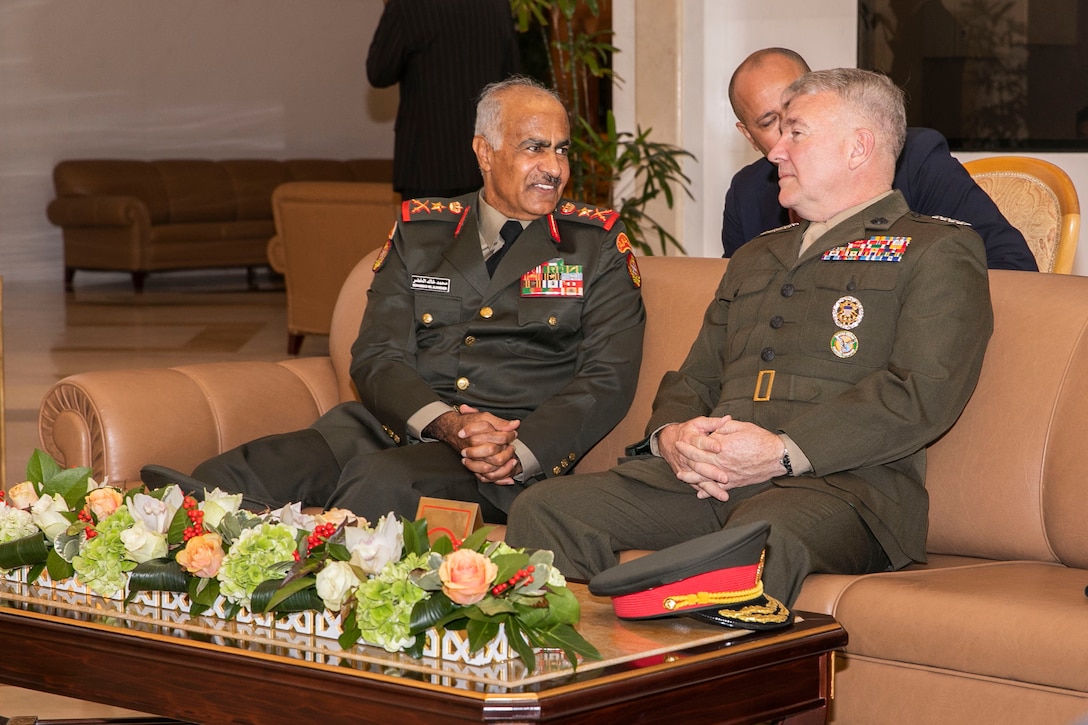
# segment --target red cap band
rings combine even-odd
[[[664,603],[669,597],[679,597],[702,592],[719,593],[740,592],[751,589],[758,584],[760,567],[759,563],[710,571],[661,586],[613,597],[612,602],[616,615],[622,618],[642,618],[675,613],[692,608],[705,608],[706,604],[668,609]]]

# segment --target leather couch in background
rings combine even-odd
[[[1088,482],[1084,467],[1085,432],[1088,428],[1088,280],[1083,277],[993,270],[990,275],[996,324],[976,391],[954,428],[930,447],[927,484],[931,499],[928,563],[897,572],[860,576],[817,575],[807,579],[795,609],[832,613],[849,633],[849,645],[837,657],[832,722],[865,725],[927,723],[982,725],[1034,723],[1069,724],[1088,714]],[[76,374],[57,383],[41,404],[39,427],[43,448],[67,466],[86,465],[116,484],[137,481],[141,465],[155,461],[187,472],[206,458],[257,436],[301,428],[353,392],[348,373],[350,350],[366,302],[373,252],[357,266],[346,282],[333,316],[329,357],[292,359],[281,363],[231,363]],[[578,472],[609,468],[628,443],[640,439],[661,374],[681,363],[728,261],[719,259],[653,257],[640,259],[647,316],[645,351],[635,401],[624,420],[576,465]]]
[[[274,189],[282,183],[302,180],[391,182],[392,160],[364,159],[341,161],[326,159],[300,159],[292,160],[244,159],[217,161],[198,159],[155,160],[86,159],[60,161],[52,172],[56,197],[47,207],[48,220],[63,229],[65,286],[70,291],[76,270],[130,271],[136,291],[141,291],[147,274],[158,271],[226,267],[248,267],[251,282],[254,268],[268,265],[266,247],[274,231],[271,197]]]

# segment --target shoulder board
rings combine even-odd
[[[597,226],[609,231],[619,219],[619,213],[611,208],[601,208],[568,200],[562,200],[554,213],[557,218],[566,221],[574,221]]]
[[[421,220],[458,222],[469,209],[469,205],[458,200],[438,199],[409,199],[402,202],[400,218],[402,222],[409,222]]]
[[[938,215],[931,215],[930,218],[939,222],[949,223],[962,226],[966,226],[970,227],[972,225],[970,223],[965,221],[959,220],[944,216]]]
[[[763,236],[779,232],[790,229],[799,225],[796,221],[785,225],[762,232],[759,236]]]

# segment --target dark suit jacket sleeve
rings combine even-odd
[[[1006,220],[992,200],[971,177],[958,160],[951,156],[946,140],[940,133],[931,129],[909,128],[906,143],[898,161],[894,186],[902,191],[912,211],[933,216],[942,216],[970,223],[985,243],[988,268],[993,269],[1013,269],[1037,271],[1037,264],[1022,234]]]
[[[403,16],[405,0],[389,0],[384,8],[369,49],[366,66],[368,80],[373,87],[380,88],[388,87],[400,82],[407,59],[412,49],[409,26],[403,20]]]
[[[645,318],[640,290],[633,285],[625,255],[615,251],[615,239],[624,226],[618,223],[603,241],[605,247],[594,278],[586,281],[588,292],[582,315],[583,339],[579,352],[580,365],[570,383],[542,404],[522,421],[518,436],[534,453],[548,477],[564,473],[570,468],[554,470],[554,462],[566,460],[571,464],[610,431],[625,415],[633,399],[641,363]]]
[[[765,231],[781,226],[789,222],[788,211],[779,206],[778,199],[777,167],[764,157],[738,171],[734,176],[726,195],[723,216],[722,238],[724,257],[732,257],[738,248]]]

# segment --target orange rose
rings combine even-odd
[[[221,538],[218,534],[208,533],[188,539],[185,548],[179,552],[176,557],[177,562],[189,573],[201,578],[214,578],[219,571],[224,555]]]
[[[123,500],[123,495],[117,489],[106,487],[92,490],[87,495],[86,499],[88,507],[98,520],[102,520],[110,515],[119,507]]]
[[[475,551],[463,549],[451,553],[445,557],[439,567],[438,573],[443,585],[443,590],[450,600],[457,604],[466,605],[477,603],[482,600],[490,588],[498,572],[498,567],[487,557]]]

